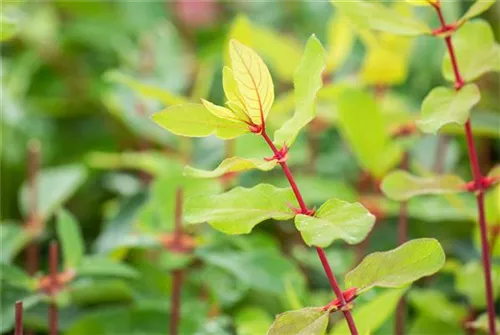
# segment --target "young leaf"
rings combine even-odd
[[[284,145],[291,146],[300,130],[310,122],[314,118],[316,98],[317,93],[322,86],[322,73],[325,67],[325,58],[324,51],[318,39],[313,34],[307,42],[305,51],[294,77],[294,82],[296,110],[294,116],[290,119],[279,129],[274,133],[274,142],[280,145]]]
[[[63,209],[58,212],[57,219],[57,230],[58,238],[61,244],[64,263],[64,269],[73,269],[78,266],[84,254],[84,249],[83,240],[79,226],[75,218],[70,213]]]
[[[231,157],[233,158],[228,158],[221,162],[221,164],[214,170],[210,171],[198,169],[188,166],[185,167],[184,171],[184,175],[197,178],[216,178],[221,176],[227,173],[237,172],[241,172],[253,169],[257,169],[263,171],[267,171],[271,170],[276,166],[277,162],[276,160],[267,161],[263,159],[250,159],[238,157]]]
[[[177,135],[192,137],[205,137],[213,134],[222,139],[229,139],[237,137],[248,132],[248,127],[243,123],[220,118],[211,113],[202,104],[185,104],[170,107],[153,115],[152,118],[158,125]]]
[[[319,307],[309,307],[298,310],[290,311],[279,314],[276,318],[270,329],[268,330],[267,335],[323,335],[325,334],[329,319],[329,312]]]
[[[361,28],[377,30],[400,35],[415,36],[432,33],[430,29],[425,23],[406,15],[403,15],[395,10],[381,3],[369,1],[337,1],[331,0],[332,4],[339,9],[342,13],[346,15],[357,25]]]
[[[354,309],[353,314],[359,334],[375,334],[378,329],[392,316],[398,303],[403,295],[407,291],[408,287],[394,290],[388,290],[378,295],[372,300]],[[330,334],[331,335],[349,335],[350,332],[345,322],[339,322]]]
[[[140,275],[135,269],[128,265],[120,263],[116,261],[100,256],[92,256],[90,257],[84,257],[76,269],[77,275],[82,276],[108,276],[117,277],[132,278],[136,278]]]
[[[428,177],[421,177],[413,175],[406,171],[400,170],[392,172],[384,178],[381,185],[381,189],[386,196],[394,200],[401,201],[405,201],[417,195],[432,194],[449,194],[464,191],[465,182],[459,177],[455,175],[444,175]]]
[[[274,100],[274,88],[271,76],[267,67],[260,57],[251,49],[235,40],[231,40],[230,45],[231,67],[246,108],[247,113],[255,124],[261,125],[270,110]]]
[[[495,41],[493,31],[487,22],[483,20],[474,20],[465,24],[453,35],[452,39],[457,60],[461,75],[466,82],[470,82],[475,80],[487,72],[496,71],[500,71],[500,46]],[[444,77],[450,81],[454,81],[455,79],[452,63],[449,54],[446,53],[443,60],[442,72]]]
[[[368,169],[375,177],[381,177],[393,166],[399,162],[402,152],[399,146],[391,142],[388,131],[385,126],[384,119],[372,95],[358,89],[350,88],[346,88],[340,96],[338,104],[338,109],[339,123],[342,133],[348,141],[352,149],[358,158],[363,168]]]
[[[300,232],[305,242],[310,246],[312,245],[323,248],[328,247],[334,240],[341,239],[350,244],[356,244],[362,241],[372,228],[376,218],[364,208],[361,204],[357,203],[352,204],[338,199],[330,199],[321,206],[314,216],[315,217],[300,214],[295,217],[295,225]]]
[[[254,226],[263,221],[272,218],[276,220],[286,220],[292,218],[294,214],[287,204],[294,203],[294,197],[291,188],[280,189],[268,184],[261,184],[249,189],[241,187],[237,187],[226,193],[219,195],[200,195],[189,198],[186,203],[184,213],[186,221],[190,223],[198,223],[207,222],[216,229],[227,234],[245,234],[250,232]]]
[[[480,93],[478,87],[474,84],[469,84],[456,91],[454,89],[443,87],[438,87],[434,89],[427,95],[422,104],[421,119],[416,122],[420,130],[427,133],[435,133],[443,126],[451,123],[455,123],[460,125],[464,125],[470,116],[470,110],[480,101]]]
[[[127,86],[127,87],[145,97],[157,100],[168,106],[182,104],[188,103],[187,99],[179,95],[170,92],[164,89],[140,82],[131,77],[124,74],[116,70],[112,70],[104,74],[105,80],[122,84]]]
[[[463,22],[472,18],[480,15],[494,5],[495,1],[496,0],[478,0],[473,3],[473,4],[463,16],[459,21],[459,22]]]
[[[355,287],[363,291],[365,291],[373,287],[400,287],[417,280],[422,277],[430,275],[436,272],[444,265],[445,259],[445,255],[441,246],[437,240],[429,238],[422,238],[407,242],[395,249],[385,252],[375,252],[365,257],[359,265],[345,276],[346,287]]]
[[[251,121],[249,117],[248,113],[246,109],[244,100],[239,90],[238,85],[233,72],[230,68],[224,66],[223,71],[223,86],[224,92],[228,101],[227,102],[228,106],[231,108],[233,116],[232,117],[240,120],[247,121]]]
[[[348,18],[343,15],[339,12],[335,12],[331,17],[328,23],[327,38],[328,43],[327,52],[327,64],[326,68],[327,72],[333,72],[343,64],[353,47],[355,40],[355,33]]]

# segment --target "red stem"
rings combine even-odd
[[[327,259],[327,258],[322,248],[316,247],[316,250],[334,293],[341,303],[341,308],[349,328],[352,335],[359,335],[352,315],[347,305],[344,297]],[[285,174],[294,193],[302,213],[310,213],[304,201],[299,189],[289,168],[286,161],[281,161],[280,164]],[[267,134],[264,127],[261,134],[277,158],[280,158],[280,153],[272,141]]]
[[[49,250],[49,266],[51,282],[51,291],[50,289],[51,301],[49,307],[49,335],[58,335],[58,312],[57,305],[55,301],[55,295],[58,291],[58,278],[57,280],[58,272],[58,257],[59,252],[57,242],[54,241],[50,243]]]
[[[23,305],[22,301],[16,301],[15,306],[15,327],[14,334],[17,335],[23,335]]]
[[[183,269],[177,269],[172,272],[172,291],[171,302],[170,325],[170,335],[178,335],[179,331],[180,315],[180,306],[181,300],[180,300],[183,278]],[[182,235],[183,234],[182,227],[182,220],[183,198],[183,192],[182,188],[178,188],[176,192],[175,214],[174,241],[174,246],[180,246]]]
[[[493,294],[493,289],[491,275],[491,261],[490,257],[487,233],[487,225],[485,216],[484,197],[484,187],[482,184],[483,177],[481,173],[478,158],[475,147],[470,121],[470,118],[465,125],[465,132],[471,169],[476,187],[476,194],[479,220],[482,255],[482,260],[484,271],[484,277],[485,283],[489,331],[490,335],[496,335],[495,308]],[[455,87],[457,91],[464,85],[464,81],[461,75],[451,39],[451,36],[447,36],[445,40],[455,76]],[[434,6],[440,19],[443,29],[446,25],[439,3]]]
[[[28,152],[27,156],[28,172],[29,198],[29,212],[25,226],[25,227],[30,235],[38,232],[40,221],[38,215],[38,185],[37,180],[40,167],[40,142],[37,140],[30,140],[28,144]],[[39,263],[38,254],[39,253],[38,246],[35,240],[36,235],[33,235],[35,238],[30,242],[25,251],[26,263],[26,269],[29,274],[33,275],[37,272]]]

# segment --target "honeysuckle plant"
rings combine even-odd
[[[439,87],[432,89],[422,102],[420,118],[415,124],[424,133],[435,134],[445,126],[455,124],[463,127],[468,150],[473,180],[467,183],[457,176],[445,175],[426,177],[414,176],[404,171],[396,171],[388,175],[382,183],[382,188],[386,195],[396,200],[404,201],[421,194],[447,194],[459,192],[471,192],[476,196],[483,268],[488,321],[488,334],[497,334],[495,318],[495,298],[492,278],[490,240],[485,205],[485,193],[499,180],[495,170],[485,177],[481,172],[475,148],[471,122],[471,111],[480,101],[480,91],[474,81],[486,73],[500,70],[500,46],[495,42],[492,29],[487,22],[475,18],[490,8],[496,1],[475,1],[463,16],[452,23],[447,23],[440,0],[414,1],[408,0],[409,3],[426,6],[436,11],[440,26],[434,29],[430,28],[425,22],[397,13],[383,4],[365,1],[351,2],[333,1],[334,6],[354,21],[370,29],[409,36],[431,35],[443,39],[447,48],[442,64],[442,72],[445,79],[453,83],[453,88]]]
[[[187,199],[184,214],[186,222],[192,224],[207,222],[214,228],[227,234],[249,234],[256,225],[268,219],[281,220],[293,219],[306,244],[315,248],[336,298],[322,307],[311,307],[281,314],[269,330],[268,334],[325,334],[328,324],[328,314],[341,310],[353,335],[359,333],[351,312],[353,299],[374,287],[401,287],[439,270],[444,265],[444,252],[435,239],[422,239],[411,241],[391,251],[368,255],[356,268],[347,274],[345,280],[346,290],[341,290],[323,249],[339,239],[351,245],[362,241],[372,228],[375,218],[360,203],[351,203],[335,198],[330,199],[317,209],[309,208],[306,203],[287,163],[289,152],[298,134],[314,117],[317,91],[322,87],[322,74],[326,64],[324,51],[318,39],[314,35],[309,38],[294,77],[295,114],[276,130],[272,139],[269,135],[266,121],[274,101],[273,81],[267,66],[256,52],[233,38],[229,43],[230,66],[223,69],[223,86],[227,101],[224,107],[205,100],[198,104],[192,103],[173,106],[153,115],[152,119],[162,127],[177,135],[192,137],[202,137],[213,135],[222,139],[231,139],[247,134],[261,137],[271,150],[274,156],[262,158],[229,157],[214,170],[208,171],[186,166],[186,175],[202,178],[214,178],[224,174],[256,169],[267,171],[280,164],[291,188],[278,188],[269,184],[260,184],[250,188],[237,187],[221,194],[200,194]],[[363,329],[363,334],[371,329]]]

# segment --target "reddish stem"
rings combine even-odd
[[[485,216],[484,197],[484,187],[482,182],[483,178],[481,174],[478,158],[475,147],[470,121],[470,118],[465,125],[465,132],[471,169],[477,187],[476,194],[479,220],[482,255],[482,260],[484,271],[484,277],[485,283],[489,331],[490,335],[496,335],[495,309],[491,275],[491,263],[487,233],[487,225]],[[450,35],[445,38],[445,40],[455,76],[455,89],[458,90],[464,85],[464,81],[461,75]],[[446,25],[439,3],[433,5],[437,12],[443,29]]]
[[[38,246],[35,240],[39,228],[40,222],[38,215],[38,185],[37,181],[40,168],[40,142],[37,140],[30,140],[28,144],[27,162],[28,166],[28,184],[29,189],[28,193],[29,199],[29,213],[25,224],[25,228],[30,235],[34,236],[33,240],[27,247],[25,252],[26,262],[26,269],[29,274],[33,275],[37,272],[39,263],[38,254],[39,253]]]
[[[14,335],[23,335],[23,305],[22,301],[16,301],[15,306],[15,324]]]
[[[50,291],[51,299],[49,307],[49,335],[58,335],[58,312],[57,305],[55,301],[55,295],[58,291],[58,264],[59,252],[57,242],[54,241],[50,243],[49,250],[49,267],[51,283],[51,289]]]
[[[327,259],[323,249],[316,247],[316,250],[334,293],[341,303],[341,308],[352,335],[359,335],[352,315],[347,305],[344,297]],[[307,207],[291,172],[285,160],[280,160],[281,154],[267,134],[264,127],[261,134],[274,154],[282,168],[294,193],[300,208],[302,214],[312,213]]]
[[[172,290],[171,303],[170,326],[170,335],[176,335],[178,334],[180,319],[180,306],[181,300],[180,300],[183,278],[183,269],[177,269],[172,272]],[[178,188],[176,192],[175,214],[174,241],[174,245],[178,246],[180,245],[183,233],[182,228],[182,221],[183,199],[183,192],[182,188]]]

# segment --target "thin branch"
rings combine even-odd
[[[55,295],[58,291],[59,286],[58,279],[58,265],[59,251],[57,242],[54,241],[50,243],[49,250],[49,266],[51,285],[50,291],[51,299],[49,307],[49,335],[58,335],[58,310],[57,305],[55,299]]]
[[[14,335],[23,335],[23,302],[21,301],[16,301],[15,306],[15,326]]]
[[[35,241],[37,233],[41,224],[38,213],[38,178],[40,167],[40,158],[41,146],[38,140],[33,139],[29,141],[27,150],[28,180],[28,199],[29,213],[25,223],[25,228],[29,234],[34,237],[26,248],[25,252],[26,262],[25,266],[27,271],[30,275],[34,275],[37,271],[39,266],[39,261],[38,256],[39,252],[37,242]]]

